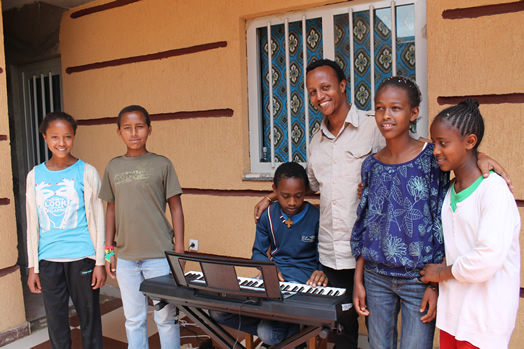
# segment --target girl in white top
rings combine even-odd
[[[434,153],[442,170],[454,171],[455,179],[451,184],[442,207],[442,217],[446,260],[440,265],[428,264],[421,272],[423,282],[439,282],[440,291],[437,308],[437,325],[441,330],[441,348],[507,348],[515,325],[519,301],[520,273],[520,249],[519,245],[520,217],[514,198],[505,181],[493,172],[485,179],[476,164],[478,155],[477,150],[484,134],[484,124],[475,99],[468,99],[456,106],[448,108],[437,115],[431,127],[431,136],[434,143]]]

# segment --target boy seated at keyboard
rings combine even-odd
[[[291,282],[316,286],[327,286],[328,280],[321,268],[318,258],[317,242],[319,223],[319,209],[304,200],[308,185],[308,178],[305,169],[297,163],[289,162],[279,166],[275,172],[273,190],[277,194],[278,201],[273,202],[263,213],[257,223],[255,240],[252,251],[252,260],[268,261],[268,259],[275,262],[278,270],[279,281]],[[238,330],[258,336],[265,345],[276,345],[299,331],[299,325],[290,323],[243,316],[224,312],[210,311],[211,316],[219,323]]]

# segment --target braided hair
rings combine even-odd
[[[461,136],[465,137],[470,134],[474,134],[477,138],[477,142],[474,148],[475,151],[480,144],[484,134],[484,125],[483,118],[480,112],[478,100],[469,98],[455,106],[449,107],[440,112],[436,117],[434,121],[441,120],[446,120],[459,131]]]
[[[375,96],[378,95],[379,91],[386,87],[391,86],[403,89],[407,92],[409,101],[411,108],[419,107],[422,99],[421,93],[419,88],[415,81],[408,77],[402,76],[393,76],[383,80],[378,88]]]
[[[385,88],[390,86],[402,89],[406,91],[411,108],[419,107],[422,99],[421,91],[415,81],[408,77],[402,76],[393,76],[383,80],[376,91],[375,98],[381,90]],[[416,120],[410,122],[410,131],[415,134],[417,129],[416,124],[419,119],[418,117]]]

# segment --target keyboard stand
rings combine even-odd
[[[218,345],[225,349],[228,348],[234,348],[245,349],[245,347],[239,342],[221,325],[216,322],[204,311],[198,308],[176,305],[182,311],[196,324]],[[329,333],[330,329],[323,329],[322,327],[308,326],[303,326],[299,332],[276,345],[271,347],[274,349],[284,349],[293,348],[303,343],[306,343],[309,339],[319,335],[324,339]],[[326,336],[322,337],[323,333]]]
[[[322,338],[326,338],[337,319],[332,316],[327,320],[319,320],[320,314],[328,308],[333,309],[339,309],[344,299],[340,297],[318,298],[312,303],[309,295],[297,294],[284,301],[281,293],[275,263],[268,261],[254,261],[241,259],[221,257],[215,257],[165,252],[173,274],[144,280],[139,289],[152,299],[160,302],[154,308],[161,308],[167,303],[172,303],[207,333],[214,342],[223,348],[235,348],[246,349],[227,330],[211,318],[206,310],[213,310],[227,312],[273,320],[300,324],[302,329],[296,334],[271,348],[278,349],[284,349],[293,348],[318,335]],[[261,271],[266,288],[254,291],[239,288],[235,270],[236,266],[245,267],[253,267]],[[195,283],[185,277],[182,266],[183,262],[198,262],[205,276],[205,283]],[[308,304],[310,308],[306,311],[302,311],[304,304]]]

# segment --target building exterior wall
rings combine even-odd
[[[4,50],[0,50],[0,165],[0,208],[0,220],[1,224],[0,231],[0,273],[0,309],[2,309],[0,317],[0,345],[9,342],[11,338],[17,337],[19,333],[28,333],[28,327],[26,323],[20,272],[17,262],[17,237],[11,166],[11,151],[9,137],[9,128],[7,95]],[[4,39],[2,18],[0,15],[0,46],[3,46]]]
[[[246,21],[252,18],[339,2],[314,0],[214,1],[197,0],[186,2],[167,0],[141,1],[72,18],[79,10],[94,8],[113,2],[100,0],[66,12],[62,21],[59,47],[62,54],[64,110],[81,121],[73,154],[96,166],[101,175],[109,159],[125,153],[125,146],[116,133],[116,124],[104,124],[105,118],[114,118],[122,107],[132,104],[141,104],[152,114],[165,114],[169,116],[166,121],[154,121],[148,149],[168,157],[173,161],[185,193],[182,198],[186,221],[185,248],[190,238],[198,239],[200,252],[243,257],[249,257],[254,236],[253,207],[264,191],[270,191],[271,182],[243,181],[243,175],[249,173],[249,150],[246,46],[245,38]],[[450,9],[505,3],[497,0],[466,0],[459,3],[453,0],[427,0],[428,71],[428,104],[430,117],[446,106],[446,97],[491,96],[524,93],[524,73],[519,54],[524,48],[522,12],[505,13],[468,19],[444,19],[443,12]],[[487,132],[481,149],[502,163],[512,176],[517,200],[524,201],[524,166],[519,160],[524,147],[521,128],[518,123],[524,115],[524,103],[518,102],[483,104],[481,110],[485,117]],[[0,293],[14,296],[4,301],[3,308],[16,307],[0,316],[0,331],[18,326],[24,322],[20,285],[12,281],[19,280],[18,270],[0,278]],[[16,238],[13,207],[7,204],[0,207],[2,246],[0,250],[0,271],[16,263]],[[181,55],[80,71],[72,69],[95,63],[148,55],[218,43],[216,47]],[[5,99],[5,74],[0,74],[0,135],[8,135],[7,106]],[[524,340],[524,315],[521,309],[511,348],[517,348]],[[0,163],[10,163],[9,141],[0,141]],[[0,182],[0,198],[12,199],[12,183],[4,181]],[[10,178],[10,168],[0,167],[0,178]],[[200,111],[212,111],[211,116],[200,117]],[[189,117],[180,117],[180,112],[189,112]],[[22,318],[11,318],[15,314],[22,314]],[[5,66],[1,55],[0,66]]]
[[[463,19],[443,19],[443,12],[448,9],[475,7],[486,5],[510,3],[509,1],[477,0],[460,1],[443,0],[441,1],[427,1],[428,70],[429,117],[450,105],[437,103],[438,97],[477,96],[500,96],[524,92],[524,69],[522,65],[522,51],[524,47],[524,23],[522,19],[523,12],[504,13]],[[524,148],[524,139],[522,135],[522,129],[519,125],[524,115],[524,100],[521,96],[519,101],[512,103],[504,103],[482,104],[480,109],[485,119],[486,127],[485,137],[479,150],[491,155],[502,163],[511,175],[515,188],[515,197],[520,200],[524,200],[524,163],[515,160],[522,157],[521,152]]]
[[[524,24],[522,20],[523,12],[510,12],[488,15],[494,8],[480,6],[493,5],[506,5],[512,1],[482,0],[467,0],[463,1],[445,0],[433,1],[427,0],[428,74],[428,106],[430,118],[451,104],[444,102],[439,103],[439,97],[456,97],[477,96],[481,104],[480,109],[485,121],[485,135],[479,150],[490,155],[501,163],[509,173],[515,187],[514,194],[519,204],[520,215],[524,218],[524,164],[520,161],[524,147],[523,128],[519,125],[524,116],[524,98],[509,98],[510,103],[501,103],[502,98],[518,93],[524,93],[524,69],[522,65],[522,53],[524,49]],[[524,342],[524,308],[521,301],[516,328],[513,334],[510,348],[520,348]],[[464,15],[480,12],[485,15],[473,18],[445,19],[450,15],[449,11],[458,8],[470,8]],[[521,265],[521,287],[524,287],[524,269]],[[524,245],[523,233],[521,229],[521,252]]]
[[[121,108],[131,104],[141,104],[152,114],[232,109],[232,116],[200,117],[152,122],[152,134],[148,141],[148,149],[172,159],[183,189],[197,189],[198,195],[186,191],[182,198],[186,222],[186,250],[190,239],[199,239],[199,252],[249,257],[254,236],[253,207],[262,195],[251,191],[271,190],[271,182],[243,181],[243,175],[249,172],[249,153],[247,87],[246,44],[245,40],[246,20],[268,14],[284,12],[297,8],[314,7],[337,2],[304,0],[283,1],[213,1],[198,0],[189,2],[158,0],[153,2],[143,1],[73,19],[69,16],[81,8],[70,9],[63,17],[60,38],[63,70],[64,109],[80,120],[116,117]],[[125,146],[116,133],[116,123],[105,125],[79,126],[75,144],[74,154],[97,167],[101,174],[110,159],[126,152]],[[151,54],[217,42],[226,42],[226,47],[174,57],[68,74],[66,69],[92,63]],[[96,1],[82,7],[91,8],[109,1]],[[246,195],[232,196],[232,191],[250,191]],[[200,191],[215,191],[203,196]]]

